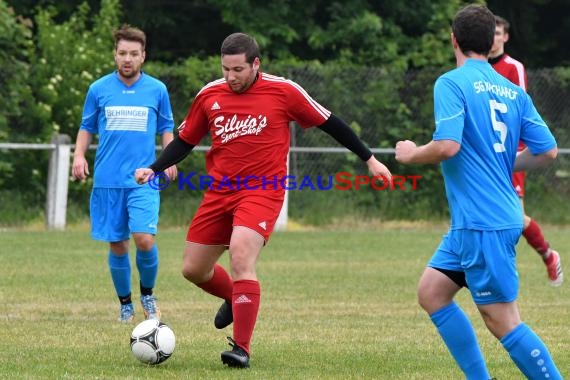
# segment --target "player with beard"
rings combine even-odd
[[[207,172],[215,180],[207,190],[187,233],[182,272],[185,278],[207,292],[224,300],[213,322],[217,328],[224,328],[233,322],[233,339],[228,337],[233,350],[221,353],[222,363],[239,368],[249,367],[250,355],[250,344],[259,309],[261,289],[256,274],[256,264],[263,246],[267,243],[282,207],[285,191],[278,181],[288,173],[286,165],[290,142],[290,122],[295,121],[303,128],[317,126],[353,152],[366,163],[371,174],[391,179],[390,171],[377,160],[346,123],[310,97],[303,88],[291,80],[261,72],[259,48],[254,38],[242,33],[233,33],[224,40],[221,47],[221,61],[223,78],[208,84],[201,89],[193,102],[176,138],[149,167],[138,169],[135,176],[140,184],[147,182],[154,172],[159,172],[183,159],[208,133],[213,142],[206,158]],[[217,262],[227,247],[229,248],[231,276]]]
[[[131,267],[128,252],[131,233],[136,247],[136,265],[138,269],[142,308],[146,318],[160,318],[160,312],[153,292],[158,272],[158,251],[155,241],[159,212],[159,193],[147,187],[138,186],[134,180],[135,168],[148,165],[155,160],[156,135],[160,135],[163,148],[173,140],[173,117],[167,88],[163,83],[140,70],[145,60],[146,35],[139,29],[125,25],[114,31],[115,46],[114,57],[117,70],[93,82],[87,92],[80,129],[77,136],[72,171],[73,178],[84,180],[90,173],[85,155],[93,136],[98,134],[98,145],[95,158],[93,186],[90,204],[92,239],[109,242],[108,263],[113,283],[120,303],[119,321],[130,322],[134,319],[134,307],[131,297]],[[177,174],[176,166],[164,169],[170,178],[175,178]]]

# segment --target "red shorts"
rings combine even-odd
[[[192,242],[208,245],[229,245],[232,232],[234,226],[243,226],[258,232],[267,242],[273,230],[283,204],[284,190],[279,189],[275,190],[244,190],[233,192],[223,192],[207,191],[189,227],[186,240]]]
[[[519,197],[523,199],[525,192],[525,181],[526,173],[524,172],[514,172],[512,178],[512,182]]]

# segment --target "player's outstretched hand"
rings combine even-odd
[[[392,175],[388,168],[383,164],[377,160],[373,155],[366,163],[369,169],[369,170],[373,176],[380,176],[386,181],[391,184],[392,179]]]
[[[149,178],[154,172],[152,169],[148,168],[140,168],[135,170],[135,181],[140,185],[144,184],[148,182]]]
[[[395,159],[399,162],[403,164],[407,164],[411,162],[412,158],[417,146],[415,142],[408,140],[403,141],[397,141],[395,148]]]

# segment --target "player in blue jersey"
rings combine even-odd
[[[131,297],[131,267],[128,252],[131,233],[136,246],[136,266],[138,270],[142,305],[145,318],[160,318],[160,311],[153,293],[158,271],[158,251],[155,242],[159,210],[159,193],[147,186],[140,186],[135,182],[133,174],[136,168],[149,166],[155,159],[156,136],[160,135],[163,148],[173,140],[173,117],[168,92],[165,84],[141,71],[145,56],[146,35],[140,29],[125,25],[114,31],[115,46],[114,57],[117,70],[93,82],[89,88],[86,96],[81,124],[77,137],[72,170],[73,177],[83,181],[90,173],[85,156],[93,135],[98,135],[98,145],[95,158],[93,187],[91,195],[90,207],[92,239],[109,242],[108,264],[115,289],[121,305],[119,319],[122,323],[134,320],[134,307]],[[172,166],[164,172],[172,179],[177,175],[176,167]]]
[[[451,225],[421,277],[418,287],[418,298],[421,306],[429,315],[446,345],[467,379],[487,379],[491,378],[485,363],[472,326],[465,313],[453,300],[462,287],[467,287],[488,329],[499,340],[521,372],[529,379],[563,379],[544,343],[521,319],[516,302],[519,286],[515,258],[515,247],[521,235],[523,223],[521,206],[511,180],[512,172],[537,168],[553,160],[557,154],[556,141],[534,106],[530,97],[521,89],[496,72],[486,60],[493,43],[495,28],[495,16],[483,5],[469,5],[459,11],[453,20],[451,39],[457,62],[457,68],[439,77],[434,85],[434,109],[436,128],[430,143],[420,146],[409,140],[397,142],[395,159],[404,164],[441,163],[451,215]],[[517,146],[520,139],[527,145],[526,149],[517,155]]]

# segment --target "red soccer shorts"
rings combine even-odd
[[[274,190],[243,190],[232,192],[219,192],[208,190],[205,195],[189,227],[186,240],[192,242],[208,245],[229,245],[232,232],[234,226],[243,226],[258,232],[267,242],[273,230],[283,205],[284,189]]]
[[[514,172],[512,178],[512,182],[519,197],[523,199],[525,192],[525,181],[526,173],[524,172]]]

